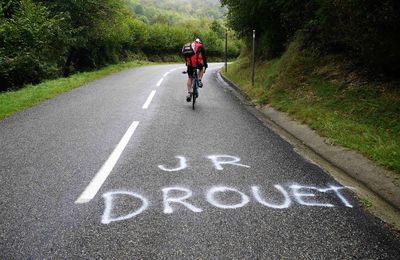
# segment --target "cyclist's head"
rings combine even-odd
[[[195,40],[196,42],[201,43],[201,40],[199,36],[195,36],[194,38],[194,42]]]

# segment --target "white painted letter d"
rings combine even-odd
[[[147,199],[140,195],[135,193],[122,191],[118,191],[114,192],[108,192],[102,195],[105,201],[105,210],[102,217],[102,221],[100,221],[104,224],[108,224],[112,222],[126,220],[134,217],[140,214],[147,209],[149,203]],[[138,209],[126,215],[121,216],[117,217],[113,217],[112,214],[113,204],[113,200],[114,196],[119,196],[117,195],[128,196],[129,196],[140,199],[142,202],[142,206]]]

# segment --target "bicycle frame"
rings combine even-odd
[[[192,93],[193,91],[192,99],[192,103],[193,111],[195,108],[195,103],[196,99],[199,95],[199,91],[198,90],[199,86],[199,82],[197,69],[195,69],[193,70],[192,85]]]

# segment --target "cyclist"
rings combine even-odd
[[[188,94],[187,99],[186,97],[187,102],[191,102],[192,93],[191,89],[193,77],[193,70],[196,69],[198,70],[199,87],[201,88],[203,86],[202,79],[203,75],[208,67],[206,51],[201,41],[200,37],[196,36],[191,46],[194,52],[194,54],[186,57],[186,62],[188,77],[189,77],[187,82]]]

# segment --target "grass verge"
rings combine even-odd
[[[300,122],[305,123],[321,135],[327,138],[330,143],[337,144],[355,150],[391,170],[400,173],[400,90],[398,83],[379,83],[366,79],[350,69],[340,57],[334,56],[321,57],[305,51],[300,52],[296,41],[291,44],[286,52],[278,59],[257,63],[256,69],[255,86],[251,86],[249,59],[243,55],[235,62],[229,66],[228,73],[223,73],[234,82],[238,84],[242,90],[259,104],[269,104],[279,110],[287,112]]]
[[[35,105],[43,101],[51,98],[62,93],[66,92],[100,78],[126,69],[143,65],[150,64],[149,62],[135,61],[123,63],[111,65],[96,71],[79,73],[73,75],[67,78],[62,78],[46,81],[37,85],[28,85],[16,91],[9,91],[0,93],[0,120],[15,113]]]

